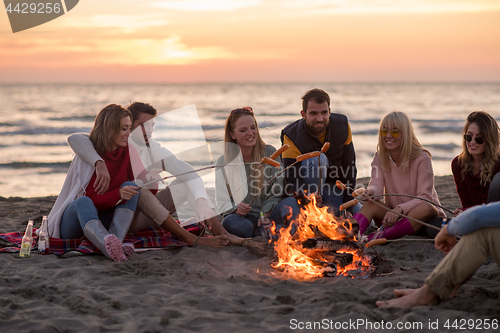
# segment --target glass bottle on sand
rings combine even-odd
[[[48,225],[47,216],[43,216],[41,225],[38,236],[38,253],[41,254],[49,254],[49,244]]]
[[[22,239],[20,252],[19,256],[22,258],[28,258],[30,255],[33,239],[33,221],[29,220],[25,233]]]

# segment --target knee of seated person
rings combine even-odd
[[[132,206],[127,208],[129,208],[135,211],[135,207],[138,203],[140,196],[141,191],[137,191],[137,193],[127,201],[128,205],[130,205]],[[138,187],[134,182],[130,181],[126,181],[119,187],[123,188],[125,186],[131,186]],[[133,209],[131,208],[133,205],[134,208]]]
[[[233,214],[226,217],[222,222],[222,226],[230,233],[237,236],[245,238],[251,238],[253,235],[253,231],[254,227],[250,221],[245,219],[241,219],[237,216],[233,216]]]
[[[290,197],[286,198],[281,201],[281,205],[286,207],[290,207],[292,210],[296,210],[298,213],[298,205],[297,200],[293,197]]]
[[[358,202],[352,209],[352,213],[353,215],[361,211],[362,207],[364,206],[362,205]]]
[[[495,175],[490,184],[487,200],[488,203],[500,201],[500,172],[496,174]]]
[[[328,167],[329,166],[329,162],[327,156],[323,153],[321,153],[320,158],[320,162],[322,167],[324,166]]]
[[[417,211],[421,212],[425,215],[429,216],[429,218],[430,218],[439,214],[438,210],[437,209],[434,205],[431,204],[426,202],[423,202],[418,205],[418,210],[415,210],[416,213]],[[410,213],[413,209],[408,212],[408,216],[412,214]]]
[[[83,196],[74,200],[75,204],[82,205],[94,205],[92,201],[89,197],[85,196]]]
[[[120,187],[122,188],[126,186],[138,187],[138,186],[135,182],[129,181],[127,181],[123,183]],[[139,197],[140,193],[140,191],[138,191],[136,195],[133,197]]]
[[[290,206],[294,204],[295,202],[296,204],[296,199],[292,197],[288,197],[284,199],[281,202],[283,205]]]
[[[131,181],[127,181],[125,182],[119,187],[123,188],[125,186],[131,186],[138,187],[137,184]]]
[[[305,167],[311,169],[309,168],[315,167],[319,167],[319,165],[320,163],[322,167],[328,167],[329,162],[327,156],[323,153],[320,154],[319,164],[318,162],[318,158],[316,157],[306,159],[301,162],[301,167]]]
[[[74,206],[78,211],[83,212],[85,212],[92,215],[94,218],[98,218],[97,211],[97,210],[94,204],[90,198],[86,196],[82,196],[82,197],[75,199],[71,205],[76,205]]]
[[[428,204],[429,213],[433,215],[434,216],[435,216],[439,215],[439,211],[438,211],[437,207],[431,204]]]
[[[492,179],[490,186],[491,189],[491,185],[498,186],[500,186],[500,172],[496,173]]]

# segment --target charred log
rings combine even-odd
[[[353,262],[353,257],[354,257],[352,253],[337,253],[333,251],[326,251],[328,252],[317,250],[308,250],[302,253],[310,258],[317,260],[325,261],[326,262],[335,263],[337,267],[343,268],[349,265]]]
[[[327,238],[327,236],[322,232],[319,229],[316,225],[313,225],[309,224],[308,226],[313,232],[316,238]]]
[[[302,243],[302,247],[309,249],[328,251],[336,251],[334,252],[343,251],[355,251],[362,250],[362,248],[358,243],[354,241],[334,240],[324,237],[318,238],[310,238],[303,242]]]
[[[353,223],[349,220],[344,220],[340,222],[335,222],[336,226],[336,229],[335,229],[337,233],[345,238],[353,238],[353,236],[357,234],[359,230],[359,226],[356,220],[356,224]],[[327,236],[320,230],[319,229],[317,225],[311,224],[306,225],[313,231],[315,238],[327,238]]]
[[[322,268],[322,275],[325,277],[333,277],[337,275],[337,267],[334,263],[323,261],[324,260],[313,259],[312,261],[315,265],[316,266],[321,266]]]
[[[353,262],[353,254],[351,253],[339,253],[331,252],[333,253],[328,253],[323,255],[324,259],[327,261],[331,262],[335,262],[339,267],[343,268],[349,265]]]

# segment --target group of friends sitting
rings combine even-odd
[[[330,112],[330,96],[322,89],[311,89],[302,98],[301,118],[281,130],[281,143],[290,147],[277,157],[275,147],[266,144],[261,137],[254,111],[249,106],[230,111],[224,126],[224,153],[215,164],[223,167],[216,174],[216,210],[205,190],[202,180],[188,163],[182,161],[151,137],[157,110],[148,103],[134,102],[126,107],[112,103],[98,112],[91,133],[75,133],[67,141],[76,154],[71,164],[63,187],[49,216],[49,232],[52,237],[75,239],[84,236],[112,261],[126,261],[134,252],[133,244],[123,242],[128,232],[149,226],[160,226],[187,243],[218,247],[229,245],[242,245],[246,238],[269,234],[269,226],[288,227],[300,213],[300,197],[313,194],[317,203],[329,207],[331,212],[338,213],[341,205],[353,199],[352,192],[356,187],[357,168],[351,129],[346,115]],[[453,175],[462,205],[435,238],[436,248],[448,254],[427,279],[424,286],[416,291],[397,290],[395,295],[404,297],[376,303],[380,306],[410,306],[436,303],[440,299],[451,297],[462,283],[469,279],[491,253],[500,264],[500,245],[495,245],[495,236],[500,233],[500,203],[495,203],[500,194],[500,156],[499,129],[496,120],[486,112],[478,111],[468,115],[464,128],[462,152],[452,162]],[[390,239],[417,233],[422,225],[416,221],[442,220],[445,214],[440,207],[434,181],[431,154],[418,142],[410,118],[404,112],[392,111],[380,121],[377,150],[372,161],[371,180],[363,195],[364,201],[347,209],[347,217],[358,224],[362,236],[372,223],[383,228],[365,236]],[[198,222],[205,223],[211,232],[212,237],[199,237],[186,231],[172,216],[178,206],[188,201]],[[179,176],[165,188],[159,191],[157,185],[140,186],[160,178],[161,170]],[[242,160],[243,168],[225,168],[236,156]],[[267,156],[283,164],[278,167],[260,162]],[[312,152],[322,152],[319,156],[298,161],[297,157]],[[347,186],[343,190],[336,185],[338,180]],[[384,194],[403,194],[411,197]],[[325,152],[325,142],[330,145]],[[456,238],[462,236],[458,244]]]

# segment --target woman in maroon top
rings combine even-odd
[[[72,239],[84,236],[89,240],[107,257],[114,261],[126,261],[134,251],[133,245],[128,243],[122,244],[136,210],[140,194],[136,191],[137,185],[131,181],[134,177],[131,166],[129,151],[127,146],[132,124],[130,111],[117,104],[110,104],[101,110],[97,116],[92,130],[89,137],[106,164],[112,175],[109,191],[101,195],[96,194],[94,186],[96,176],[95,172],[87,183],[84,179],[81,184],[88,184],[85,191],[85,195],[78,198],[71,202],[62,215],[60,226],[60,237]],[[123,200],[121,204],[115,207],[119,200]]]
[[[132,124],[132,119],[130,111],[117,104],[110,104],[100,111],[95,120],[94,126],[90,133],[89,138],[92,142],[97,153],[102,157],[111,176],[108,191],[102,194],[98,194],[95,187],[96,173],[87,179],[82,179],[78,183],[86,186],[85,195],[77,198],[70,197],[71,202],[64,211],[60,223],[60,238],[73,239],[84,236],[89,240],[107,257],[114,261],[127,261],[134,251],[133,244],[122,243],[135,216],[136,207],[154,217],[165,217],[162,226],[183,241],[193,244],[198,240],[197,236],[186,231],[170,216],[168,211],[161,205],[150,190],[145,188],[137,192],[137,185],[131,181],[135,178],[132,170],[130,154],[136,153],[133,149],[129,150],[127,146]],[[227,245],[229,241],[227,235],[218,235],[213,237],[201,238],[197,243],[208,246],[218,247]],[[72,184],[76,184],[73,179],[81,177],[81,169],[69,167],[74,173],[68,173],[66,181]],[[144,182],[148,178],[155,178],[159,175],[145,175],[145,169],[138,177]],[[137,154],[133,161],[141,161]]]
[[[458,194],[461,201],[462,207],[455,210],[455,214],[459,214],[464,210],[473,206],[487,203],[490,186],[492,179],[496,173],[500,172],[500,153],[499,128],[496,120],[488,113],[480,111],[470,113],[463,130],[464,139],[462,152],[452,161],[452,170]]]

